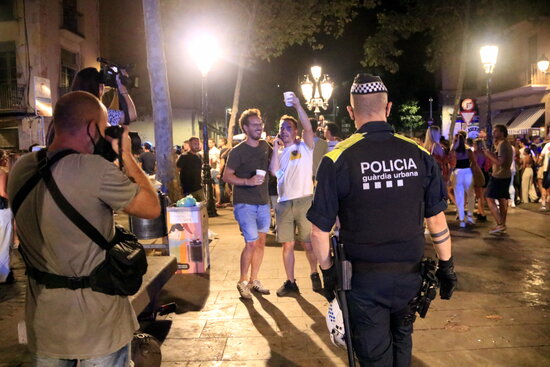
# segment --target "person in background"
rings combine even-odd
[[[90,93],[97,97],[101,100],[105,90],[105,86],[101,78],[101,74],[95,67],[89,67],[81,70],[76,74],[71,87],[71,91],[85,91]],[[118,125],[129,124],[137,119],[137,113],[135,105],[127,90],[126,86],[121,81],[120,74],[116,74],[117,89],[124,99],[127,107],[129,120],[126,120],[124,111],[108,109],[108,119],[109,125]],[[121,72],[126,73],[123,69]]]
[[[534,183],[534,176],[535,162],[532,154],[530,148],[524,148],[521,160],[522,175],[521,182],[521,199],[522,203],[536,202],[538,199],[538,197]]]
[[[466,147],[464,134],[457,133],[455,138],[451,152],[454,156],[456,161],[455,167],[452,174],[453,176],[453,186],[459,220],[459,224],[461,228],[465,228],[467,223],[470,224],[474,224],[473,214],[475,202],[475,198],[472,194],[473,182],[473,173],[471,167],[472,164],[477,164],[471,150]],[[468,194],[467,216],[465,219],[465,213],[466,195]]]
[[[183,196],[192,195],[198,202],[205,201],[205,195],[202,183],[202,159],[199,153],[201,150],[200,140],[196,137],[191,137],[189,140],[189,151],[182,154],[178,159],[176,163],[180,178],[180,183]]]
[[[219,173],[218,177],[219,183],[219,199],[215,206],[220,208],[225,207],[226,199],[225,201],[226,192],[225,187],[225,183],[223,180],[223,176],[224,170],[226,163],[228,154],[227,153],[230,149],[227,138],[221,136],[218,140],[218,144],[220,152],[219,157],[220,157],[219,162]]]
[[[8,205],[7,183],[9,171],[9,159],[8,155],[4,150],[0,150],[0,284],[12,284],[15,280],[10,267],[10,249],[12,244],[13,234],[13,218],[12,213]]]
[[[440,143],[442,137],[439,126],[432,125],[427,129],[425,139],[423,146],[434,157],[441,172],[442,179],[447,189],[451,173],[451,169],[449,163],[449,156],[445,150]]]
[[[492,171],[486,191],[487,204],[497,225],[488,232],[494,235],[506,232],[506,224],[509,195],[509,187],[512,174],[510,169],[513,158],[513,150],[507,139],[508,133],[506,126],[502,125],[496,125],[493,127],[494,147],[494,152],[484,149],[483,151],[486,156],[492,163]],[[499,203],[498,208],[495,199]]]
[[[220,151],[217,147],[213,139],[208,139],[209,152],[209,156],[212,182],[214,190],[214,197],[217,207],[220,207],[221,196],[220,195],[220,185],[219,187],[220,179]]]
[[[313,137],[314,142],[313,161],[312,171],[313,173],[313,180],[315,183],[315,175],[319,164],[323,156],[327,153],[328,149],[327,141],[323,140],[315,133]],[[314,132],[317,132],[317,120],[313,118],[309,118],[310,123]]]
[[[545,143],[541,150],[539,158],[539,163],[541,168],[539,170],[539,176],[536,178],[539,184],[541,195],[541,204],[540,211],[546,211],[550,200],[550,183],[548,177],[550,170],[550,131],[546,137]]]
[[[332,151],[339,141],[338,139],[339,137],[339,132],[338,125],[335,124],[337,123],[331,122],[327,122],[325,125],[324,132],[324,136],[328,144],[328,149],[327,147],[328,152]]]
[[[146,174],[151,175],[155,174],[156,164],[156,158],[155,153],[151,151],[152,147],[149,142],[144,142],[143,147],[144,151],[139,155],[138,162],[140,162],[142,168]]]
[[[480,222],[486,222],[487,220],[485,209],[486,202],[485,197],[485,189],[487,186],[489,179],[489,171],[491,164],[483,152],[485,145],[485,141],[479,138],[474,140],[474,152],[474,157],[477,163],[477,165],[480,169],[483,176],[483,180],[476,179],[476,174],[474,171],[474,188],[475,194],[477,201],[477,210],[475,215],[477,220]]]

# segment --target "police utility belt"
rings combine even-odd
[[[63,150],[48,160],[45,148],[38,153],[39,165],[38,171],[27,181],[16,195],[13,202],[12,209],[15,216],[25,198],[41,179],[43,179],[56,204],[69,219],[96,244],[106,251],[106,256],[104,261],[94,268],[89,276],[71,277],[41,271],[31,266],[24,252],[24,244],[19,248],[26,266],[27,275],[47,288],[64,288],[74,290],[84,288],[90,288],[95,291],[110,295],[121,295],[125,296],[135,294],[141,286],[143,277],[147,270],[147,261],[144,248],[137,240],[136,236],[132,233],[119,226],[115,226],[115,236],[111,241],[107,241],[100,232],[71,205],[60,191],[54,179],[50,169],[53,164],[62,158],[70,154],[78,153],[72,150]]]
[[[333,236],[332,240],[334,261],[339,275],[338,280],[338,286],[340,290],[345,291],[351,290],[351,280],[353,274],[383,273],[388,274],[410,274],[419,273],[422,279],[421,286],[416,297],[410,302],[410,314],[407,318],[406,322],[413,323],[417,312],[421,318],[425,317],[432,301],[435,297],[439,283],[435,275],[437,268],[436,262],[430,258],[425,258],[420,262],[393,262],[377,263],[358,261],[351,262],[345,259],[344,246],[339,242],[337,237]]]

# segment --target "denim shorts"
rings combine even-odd
[[[240,229],[246,242],[251,242],[256,241],[259,237],[259,233],[267,233],[269,229],[271,220],[270,208],[269,204],[261,205],[244,204],[240,203],[234,205],[234,214],[235,218],[239,224]]]
[[[211,176],[213,184],[219,184],[219,180],[217,176],[220,174],[219,170],[215,169],[211,169]]]
[[[87,359],[60,359],[45,357],[34,355],[33,358],[32,366],[41,367],[76,367],[79,363],[80,367],[126,367],[130,366],[131,344],[129,344],[115,352],[105,356]]]

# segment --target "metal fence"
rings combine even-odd
[[[25,108],[24,97],[25,88],[24,85],[18,85],[0,84],[0,110],[22,110]]]

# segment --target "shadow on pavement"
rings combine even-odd
[[[288,319],[280,309],[261,295],[255,294],[262,307],[271,317],[281,331],[282,335],[279,335],[266,320],[254,307],[253,302],[242,300],[250,315],[251,319],[258,330],[268,342],[271,350],[271,357],[267,364],[269,366],[300,366],[294,362],[287,359],[284,355],[292,355],[299,356],[303,351],[300,347],[311,345],[315,345],[315,343],[308,334],[301,331],[294,325]],[[335,366],[328,358],[328,356],[320,349],[314,359],[322,358],[325,362],[322,366]],[[286,345],[291,351],[285,350]]]
[[[204,306],[208,298],[210,290],[210,269],[206,273],[198,274],[175,274],[166,284],[161,291],[159,304],[164,304],[174,302],[177,304],[176,314],[181,314],[190,311],[200,311]]]

